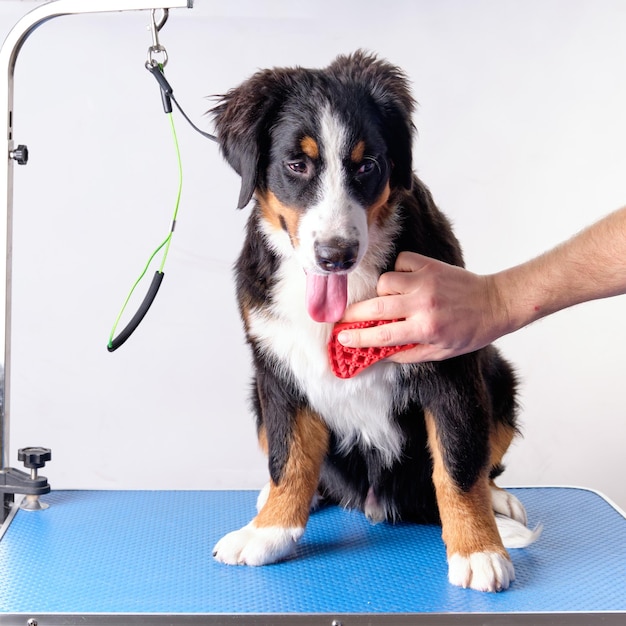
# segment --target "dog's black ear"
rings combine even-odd
[[[393,167],[391,175],[391,184],[410,189],[413,181],[412,160],[412,145],[415,128],[412,122],[412,117],[415,107],[415,102],[412,96],[407,77],[401,69],[364,51],[360,50],[350,55],[338,57],[329,68],[339,80],[348,81],[366,88],[372,101],[380,114]]]
[[[237,208],[243,208],[248,204],[256,188],[264,188],[265,180],[265,172],[270,145],[270,130],[292,78],[293,71],[287,70],[276,69],[260,71],[240,85],[219,98],[219,104],[209,112],[213,116],[218,140],[225,159],[241,177],[241,188]]]

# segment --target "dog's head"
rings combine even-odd
[[[218,138],[225,158],[242,178],[238,207],[243,208],[255,196],[273,247],[279,254],[296,255],[307,277],[307,307],[312,319],[323,322],[336,322],[342,317],[347,301],[347,274],[357,266],[367,251],[371,230],[389,218],[389,196],[394,189],[412,187],[411,151],[413,130],[411,119],[414,106],[405,75],[397,68],[363,52],[339,57],[325,70],[295,68],[260,71],[238,87],[228,92],[213,111]]]

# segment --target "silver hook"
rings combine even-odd
[[[158,35],[168,19],[169,13],[168,8],[162,9],[162,15],[157,23],[156,16],[157,9],[152,9],[151,14],[151,21],[149,28],[151,31],[153,45],[148,48],[148,58],[146,62],[146,67],[151,67],[157,65],[166,66],[168,58],[166,48],[160,44]],[[161,61],[156,59],[157,55],[162,55]]]

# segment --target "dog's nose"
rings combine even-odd
[[[334,238],[327,241],[315,242],[314,247],[316,258],[316,262],[321,269],[328,272],[334,272],[345,271],[351,268],[356,262],[358,256],[359,246],[358,242],[341,238]]]

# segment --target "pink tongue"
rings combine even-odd
[[[337,323],[343,316],[347,303],[347,274],[336,274],[320,275],[307,273],[306,298],[306,304],[309,315],[315,322]]]

